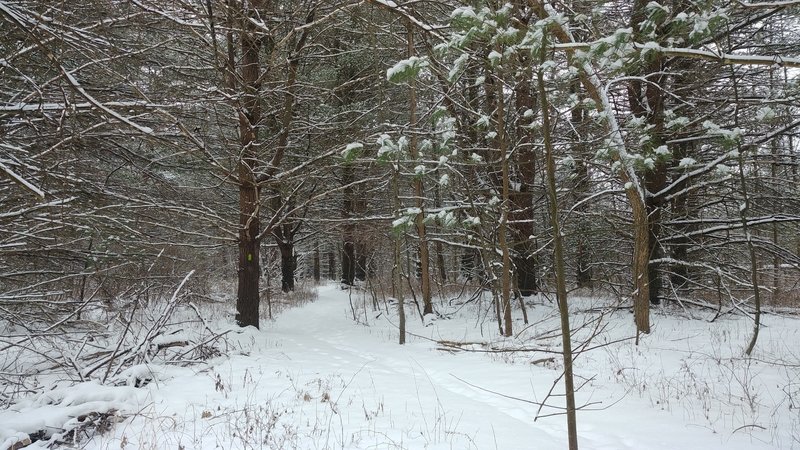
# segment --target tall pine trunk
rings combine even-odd
[[[413,182],[416,206],[420,210],[414,219],[418,237],[420,279],[423,302],[423,315],[433,314],[430,280],[430,260],[426,226],[424,221],[425,217],[425,193],[422,175],[418,175]],[[417,106],[415,81],[413,77],[409,82],[409,122],[412,128],[417,128]],[[413,34],[413,26],[409,21],[406,25],[407,29],[407,56],[411,57],[416,55]],[[417,134],[413,130],[410,138],[409,151],[411,159],[415,160],[419,157],[417,145]]]
[[[294,284],[295,258],[293,242],[287,242],[278,244],[281,256],[281,287],[283,292],[289,292],[294,291]]]
[[[260,42],[254,25],[248,19],[261,5],[261,0],[252,0],[249,4],[252,9],[243,11],[243,19],[241,23],[241,82],[244,93],[238,113],[241,158],[238,165],[239,203],[239,244],[237,306],[236,322],[240,326],[250,326],[259,327],[259,283],[260,271],[259,260],[260,250],[259,189],[255,174],[260,164],[258,156],[258,129],[261,119],[260,99],[258,89],[259,79],[261,71],[259,58]],[[233,39],[229,34],[228,44],[229,56],[229,71],[233,69],[234,60]],[[227,74],[232,78],[233,74]]]
[[[508,228],[510,232],[513,265],[515,273],[517,288],[522,296],[535,295],[538,291],[536,245],[530,237],[535,235],[533,210],[535,174],[537,170],[534,146],[537,142],[537,132],[532,125],[536,117],[525,115],[528,110],[535,111],[537,107],[535,94],[531,85],[532,76],[530,55],[522,51],[517,57],[518,68],[514,83],[514,107],[516,111],[514,151],[517,159],[517,176],[520,188],[510,191],[510,207]],[[525,0],[514,0],[513,4],[515,17],[522,22],[527,21]]]
[[[663,143],[665,131],[664,118],[666,77],[663,73],[664,58],[658,55],[653,55],[640,67],[635,67],[630,75],[634,77],[628,84],[628,98],[631,111],[637,117],[645,118],[650,127],[648,140],[644,145],[655,149]],[[654,167],[647,172],[644,177],[646,219],[648,223],[647,244],[648,264],[647,268],[648,298],[651,305],[658,305],[662,294],[661,267],[660,259],[663,255],[660,241],[662,233],[662,209],[663,199],[657,194],[667,186],[667,165],[662,161],[657,161]],[[631,11],[631,27],[634,31],[634,37],[638,42],[648,38],[639,31],[648,16],[647,9],[650,3],[646,0],[636,0]],[[637,76],[648,81],[644,84]],[[658,33],[663,31],[660,27]]]

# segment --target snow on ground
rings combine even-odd
[[[555,306],[541,298],[529,310],[532,325],[515,324],[521,333],[513,339],[499,338],[490,314],[485,314],[488,303],[439,308],[451,316],[423,325],[418,317],[409,316],[409,341],[399,347],[393,318],[364,307],[362,294],[352,294],[354,306],[336,284],[320,287],[318,301],[283,312],[276,320],[238,334],[227,354],[200,368],[156,368],[147,386],[110,388],[89,384],[76,385],[71,401],[65,392],[50,393],[50,400],[32,399],[0,412],[0,443],[17,430],[8,427],[43,409],[57,415],[76,404],[76,396],[88,401],[111,402],[125,419],[79,446],[89,449],[173,448],[424,449],[564,449],[567,445],[565,416],[559,414],[562,397],[547,395],[561,373],[560,355],[546,352],[485,352],[491,348],[525,347],[548,351],[559,351]],[[741,357],[753,324],[746,318],[727,316],[711,324],[701,318],[690,320],[683,314],[654,314],[654,332],[637,347],[631,339],[632,317],[625,309],[596,320],[600,315],[593,300],[575,298],[573,323],[587,325],[576,332],[576,341],[597,332],[590,350],[577,357],[578,405],[588,405],[578,413],[579,442],[583,449],[740,449],[800,448],[800,418],[796,402],[800,395],[799,320],[767,315],[754,359]],[[539,401],[552,405],[540,409]]]

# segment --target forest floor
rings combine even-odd
[[[150,366],[146,385],[101,386],[93,381],[53,390],[0,411],[0,445],[44,417],[69,417],[69,410],[80,405],[117,410],[118,420],[107,422],[102,433],[72,435],[76,447],[90,449],[240,449],[566,449],[566,422],[563,407],[558,319],[555,305],[543,296],[528,299],[529,326],[523,324],[520,310],[515,310],[516,337],[500,338],[487,302],[442,301],[438,319],[422,323],[413,304],[407,306],[409,335],[407,345],[397,345],[396,315],[373,310],[363,293],[330,284],[319,287],[316,301],[286,309],[261,328],[228,333],[224,354],[192,367]],[[710,323],[714,311],[655,310],[653,332],[636,345],[632,337],[633,317],[626,309],[608,308],[610,301],[577,297],[571,300],[576,345],[585,349],[576,359],[579,444],[583,449],[800,449],[800,320],[789,316],[766,314],[754,357],[746,359],[742,354],[752,331],[752,320],[740,314],[725,315]],[[230,318],[218,312],[217,324],[230,326]],[[31,447],[47,447],[46,439]]]

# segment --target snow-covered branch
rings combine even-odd
[[[706,60],[725,65],[761,65],[794,68],[800,68],[800,58],[786,57],[779,55],[768,56],[764,55],[751,55],[727,53],[680,47],[664,47],[654,42],[642,43],[633,42],[630,46],[639,51],[657,52],[669,57],[674,57]],[[602,43],[600,40],[593,42],[568,42],[555,44],[554,48],[567,51],[584,50],[590,50],[593,46]]]
[[[14,181],[35,194],[40,197],[44,198],[46,194],[42,190],[15,172],[0,160],[0,172],[4,173]]]
[[[785,8],[789,7],[800,6],[800,0],[771,1],[757,2],[756,3],[750,2],[745,2],[738,0],[737,3],[740,7],[747,8]]]

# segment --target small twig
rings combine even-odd
[[[111,370],[112,364],[117,355],[124,341],[125,336],[126,336],[130,329],[133,319],[135,313],[138,308],[139,302],[135,301],[129,318],[126,322],[126,326],[122,335],[119,340],[115,349],[112,353],[108,360],[108,367],[104,376],[103,375],[102,383],[104,383],[108,377]],[[88,376],[95,370],[94,369],[85,375]],[[95,367],[99,369],[99,366]]]
[[[567,409],[565,408],[556,406],[548,405],[534,401],[513,396],[505,394],[482,387],[469,382],[451,373],[450,374],[451,376],[464,383],[471,387],[505,398],[539,406],[546,406],[558,409]]]
[[[750,424],[746,425],[743,425],[735,429],[730,434],[734,434],[738,431],[747,428],[757,428],[762,430],[766,430],[766,428],[760,425],[756,424]]]

